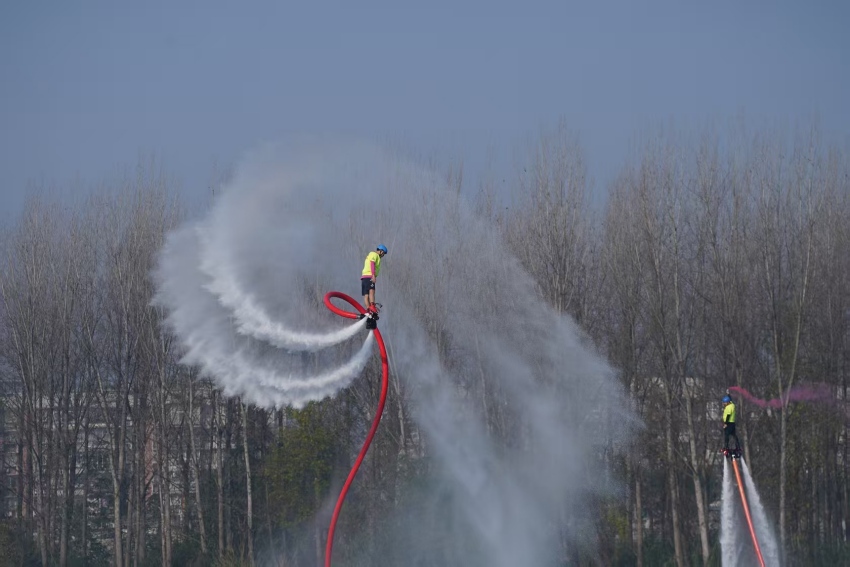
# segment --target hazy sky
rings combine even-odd
[[[410,147],[466,157],[473,173],[491,145],[502,158],[541,126],[552,126],[562,116],[579,131],[589,154],[592,174],[604,184],[624,159],[630,139],[642,128],[669,119],[693,123],[730,119],[741,111],[751,120],[793,121],[817,113],[827,133],[846,143],[850,128],[850,1],[803,0],[686,2],[669,0],[518,1],[336,2],[161,1],[129,2],[87,0],[83,2],[3,2],[0,8],[0,187],[5,218],[19,208],[29,182],[69,185],[76,177],[92,183],[136,163],[139,153],[157,153],[190,191],[203,192],[215,158],[226,165],[260,142],[296,132],[342,133],[403,140]]]

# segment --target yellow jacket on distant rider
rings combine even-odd
[[[723,414],[723,423],[735,423],[736,419],[736,411],[734,402],[730,402],[724,407]]]

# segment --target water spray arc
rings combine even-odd
[[[362,318],[366,307],[350,285],[370,217],[364,203],[380,203],[381,232],[397,238],[393,247],[406,253],[393,267],[390,281],[420,281],[422,265],[436,268],[428,276],[452,289],[439,322],[453,332],[435,335],[428,330],[431,314],[417,310],[424,293],[416,286],[392,286],[386,298],[402,316],[381,318],[394,325],[393,340],[400,341],[394,357],[411,385],[405,407],[417,430],[428,439],[428,472],[404,493],[406,506],[378,519],[393,532],[362,551],[363,559],[380,565],[390,555],[398,565],[433,563],[498,567],[550,564],[560,556],[565,538],[581,543],[598,518],[585,499],[619,495],[615,474],[586,475],[584,457],[613,446],[626,449],[641,425],[613,366],[584,342],[581,326],[537,297],[518,305],[513,300],[534,284],[532,274],[521,273],[504,280],[504,263],[515,258],[496,225],[434,168],[368,142],[299,136],[253,149],[241,159],[207,213],[174,229],[163,244],[156,272],[156,305],[165,309],[167,327],[179,341],[179,362],[210,378],[221,393],[265,409],[300,408],[337,396],[382,356],[383,390],[365,427],[363,447],[349,453],[350,470],[325,497],[325,567],[343,562],[331,559],[342,508],[375,437],[388,395],[388,343],[381,342],[374,318]],[[490,418],[504,415],[523,420],[523,444],[492,430]],[[457,389],[470,376],[486,396],[472,398]],[[324,313],[311,300],[315,282],[324,282]],[[482,411],[491,401],[500,403],[494,411]],[[439,557],[434,555],[433,541],[440,541]],[[296,555],[304,548],[300,543],[290,547]]]
[[[370,429],[358,456],[344,484],[337,501],[329,527],[326,547],[325,566],[330,567],[331,563],[334,533],[340,511],[349,488],[367,452],[379,425],[385,404],[388,390],[388,360],[385,345],[379,330],[375,327],[372,331],[379,347],[382,367],[382,386],[377,410]],[[326,294],[324,298],[324,304],[331,311],[340,316],[351,319],[358,319],[360,315],[339,308],[332,303],[332,299],[336,298],[346,301],[356,309],[361,315],[365,315],[366,312],[358,302],[344,293],[332,291]]]

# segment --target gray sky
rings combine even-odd
[[[69,186],[76,177],[91,184],[135,164],[140,153],[156,153],[189,191],[203,192],[215,159],[227,165],[258,143],[294,133],[340,133],[401,140],[409,147],[465,157],[474,173],[491,146],[506,163],[512,150],[542,126],[553,126],[561,115],[580,133],[589,154],[592,175],[603,185],[624,160],[631,139],[643,128],[670,119],[686,123],[725,122],[741,112],[749,119],[788,122],[818,114],[826,133],[847,144],[850,127],[850,2],[835,0],[681,2],[672,0],[504,1],[352,2],[94,1],[81,2],[3,2],[0,11],[0,183],[4,218],[18,210],[29,182]]]

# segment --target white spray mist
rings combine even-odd
[[[779,547],[774,532],[768,520],[766,512],[747,465],[743,459],[740,459],[749,506],[751,512],[753,523],[765,563],[766,567],[776,567],[780,566]]]
[[[230,393],[242,393],[255,403],[300,403],[332,394],[347,385],[366,363],[368,343],[352,354],[347,338],[360,332],[304,301],[304,288],[341,291],[357,297],[363,257],[380,242],[390,246],[377,286],[378,300],[386,305],[379,324],[392,354],[392,367],[407,397],[424,441],[427,474],[404,489],[404,500],[378,529],[379,539],[361,547],[375,554],[351,564],[375,565],[377,556],[387,564],[488,566],[556,565],[564,560],[564,543],[586,547],[591,554],[597,498],[617,497],[619,490],[599,458],[626,444],[636,421],[614,373],[568,317],[557,314],[535,295],[534,282],[502,243],[498,229],[476,217],[461,195],[446,188],[437,175],[367,145],[304,140],[260,151],[244,162],[207,219],[172,235],[161,259],[159,301],[169,308],[169,322],[188,350],[186,362],[200,365]],[[310,351],[326,369],[318,375],[307,374],[301,350]]]
[[[335,316],[320,316],[305,306],[307,282],[323,278],[312,269],[323,264],[315,258],[325,258],[333,266],[333,255],[317,253],[322,242],[330,242],[317,227],[318,217],[308,221],[314,204],[309,198],[309,187],[316,180],[308,174],[309,166],[298,175],[249,160],[219,197],[210,213],[199,222],[192,222],[169,235],[158,262],[156,303],[167,308],[166,321],[186,349],[182,362],[199,366],[202,372],[214,378],[228,395],[241,395],[249,402],[262,407],[297,407],[335,394],[361,373],[373,352],[373,334],[365,331],[365,319],[353,323]],[[366,337],[360,349],[352,354],[348,345],[330,348],[348,342],[360,333]],[[253,158],[263,162],[262,151]],[[304,353],[315,353],[306,359]]]
[[[738,504],[736,491],[729,461],[723,458],[723,476],[721,510],[721,528],[720,539],[722,563],[723,567],[732,567],[737,565],[742,544],[740,540],[740,527],[737,522],[736,509]]]

